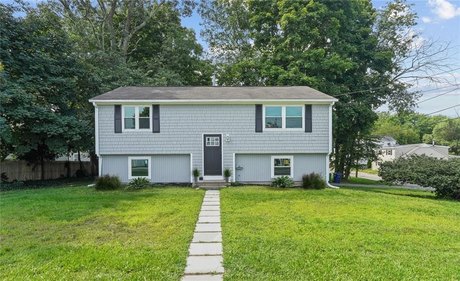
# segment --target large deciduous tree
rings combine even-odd
[[[14,153],[20,158],[41,165],[41,177],[44,178],[44,162],[66,152],[78,143],[87,138],[91,139],[92,134],[86,127],[81,125],[82,119],[75,111],[80,110],[81,101],[88,98],[87,94],[91,89],[86,78],[85,70],[72,55],[72,46],[64,30],[59,28],[60,20],[56,15],[47,9],[31,11],[23,18],[13,16],[15,9],[10,6],[0,5],[0,32],[2,36],[0,51],[0,60],[2,67],[0,74],[0,115],[2,126],[1,142],[3,154]],[[86,145],[80,149],[90,149]]]
[[[430,60],[430,50],[425,50],[423,55],[414,55],[414,46],[417,38],[413,31],[416,16],[403,1],[390,2],[382,11],[375,11],[370,0],[300,1],[283,0],[261,1],[215,0],[202,2],[199,9],[204,21],[204,35],[218,63],[218,80],[221,85],[305,85],[318,89],[339,99],[334,108],[334,165],[336,171],[344,172],[347,177],[360,154],[355,151],[358,146],[368,146],[368,136],[377,117],[373,110],[385,103],[389,103],[391,107],[400,110],[412,104],[415,96],[406,90],[410,85],[400,80],[425,67],[436,63]],[[413,63],[409,65],[404,64],[407,58],[413,58]]]

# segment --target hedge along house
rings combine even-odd
[[[301,181],[302,175],[313,172],[321,174],[327,180],[332,141],[332,106],[336,99],[309,87],[299,86],[297,87],[122,87],[90,99],[95,107],[96,153],[99,158],[99,175],[118,175],[123,182],[127,182],[136,177],[144,177],[155,183],[186,183],[193,182],[192,170],[197,168],[201,173],[200,181],[216,181],[223,180],[223,171],[229,168],[232,172],[231,180],[246,183],[269,183],[277,176],[288,175],[296,181]]]

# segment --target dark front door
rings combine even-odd
[[[203,143],[204,151],[204,176],[222,176],[222,140],[221,135],[215,134],[206,134],[203,139],[204,145]]]

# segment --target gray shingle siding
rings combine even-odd
[[[307,133],[302,130],[294,131],[265,131],[261,133],[255,133],[255,105],[160,105],[160,112],[161,132],[155,134],[150,131],[138,132],[124,132],[120,134],[114,134],[114,105],[98,105],[99,143],[99,153],[103,158],[107,155],[142,155],[165,154],[193,154],[193,167],[202,170],[202,138],[204,133],[216,133],[223,134],[223,156],[224,168],[233,168],[233,153],[286,153],[290,154],[297,153],[316,153],[327,154],[329,150],[329,105],[312,105],[312,117],[313,121],[311,133]],[[227,133],[231,141],[225,141]]]

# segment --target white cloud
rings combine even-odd
[[[422,17],[421,19],[423,23],[431,23],[432,21],[433,20],[429,17]]]
[[[429,0],[429,4],[432,8],[432,10],[439,18],[447,20],[455,17],[460,15],[460,7],[457,7],[451,3],[447,0]]]

